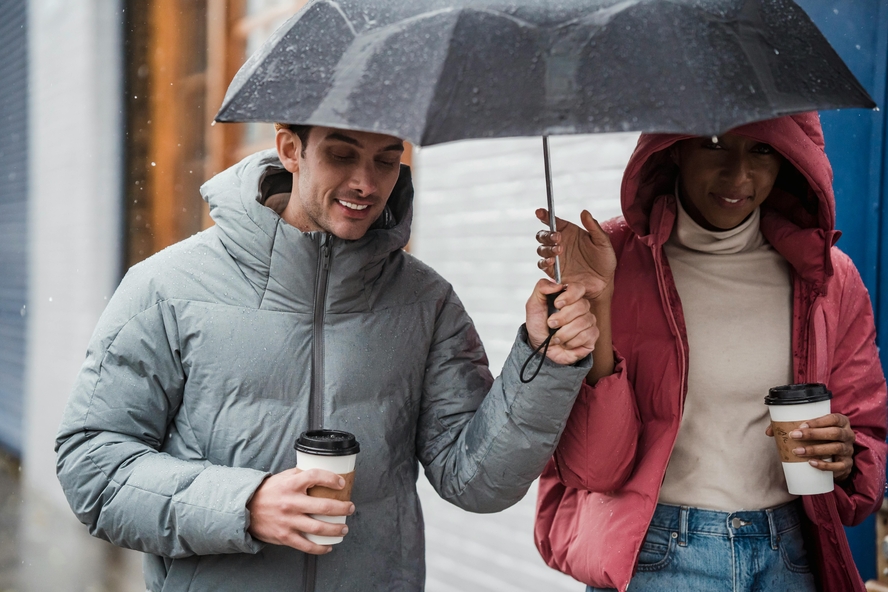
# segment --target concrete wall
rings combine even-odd
[[[29,281],[22,494],[24,503],[20,533],[22,555],[21,590],[109,590],[144,589],[143,585],[123,583],[128,572],[138,572],[138,555],[125,554],[87,535],[68,507],[55,475],[54,439],[71,386],[83,360],[90,335],[119,278],[121,245],[122,101],[122,4],[114,0],[31,0],[29,7],[30,112]]]

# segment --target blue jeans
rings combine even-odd
[[[637,571],[628,588],[629,592],[675,591],[700,592],[785,592],[814,592],[816,588],[801,533],[797,501],[777,507],[759,511],[742,511],[730,513],[687,507],[658,504],[641,549]],[[605,592],[605,589],[588,587],[586,592]]]

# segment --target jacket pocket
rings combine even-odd
[[[671,561],[673,556],[677,538],[672,531],[656,527],[650,527],[647,532],[640,551],[638,559],[638,571],[643,572],[653,572],[661,569],[668,565]]]

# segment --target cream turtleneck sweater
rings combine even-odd
[[[770,387],[792,382],[791,334],[792,300],[790,266],[765,240],[759,228],[761,212],[757,209],[743,224],[729,231],[714,232],[704,229],[691,219],[679,202],[677,220],[671,237],[664,248],[682,304],[689,343],[688,390],[678,437],[665,476],[659,502],[732,512],[772,507],[796,498],[787,492],[780,461],[773,439],[764,435],[770,419],[763,399]]]

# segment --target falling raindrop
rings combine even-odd
[[[156,165],[156,163],[152,161],[151,164],[152,167],[155,167]]]
[[[23,318],[26,314],[26,305],[23,305],[20,311],[20,314]]]
[[[774,51],[775,54],[778,55],[779,55],[779,50],[775,48]]]

